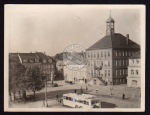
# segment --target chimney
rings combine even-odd
[[[126,43],[128,46],[129,42],[129,34],[127,34],[126,37]]]

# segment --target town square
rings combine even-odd
[[[11,6],[7,5],[6,8],[6,25],[6,32],[8,33],[5,37],[9,39],[8,58],[8,62],[7,66],[8,70],[8,76],[6,76],[8,83],[8,89],[7,93],[8,99],[8,108],[13,109],[29,108],[32,109],[37,108],[50,110],[60,108],[69,110],[73,108],[81,110],[84,109],[90,110],[113,109],[131,109],[143,110],[144,98],[145,75],[143,75],[143,67],[144,63],[143,58],[143,39],[141,27],[142,23],[143,9],[142,11],[143,6],[133,8],[124,6],[120,7],[111,7],[95,5],[51,5],[33,5],[33,7],[24,5]]]

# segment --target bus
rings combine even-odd
[[[73,93],[69,93],[67,94],[63,94],[62,101],[62,105],[64,105],[75,108],[101,108],[101,103],[99,98],[93,95],[87,94],[79,94]]]

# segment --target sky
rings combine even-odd
[[[115,33],[120,33],[125,36],[128,34],[130,39],[139,44],[141,43],[140,35],[141,29],[141,14],[140,9],[132,7],[117,7],[97,5],[5,5],[5,39],[9,39],[9,52],[12,53],[20,52],[24,53],[35,52],[35,51],[44,52],[48,55],[53,56],[57,54],[62,52],[68,46],[72,44],[78,44],[82,46],[86,49],[88,48],[96,42],[106,35],[106,21],[108,17],[109,19],[111,9],[111,16],[115,21]]]

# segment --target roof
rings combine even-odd
[[[38,56],[39,56],[41,60],[45,60],[43,59],[47,60],[48,58],[44,53],[40,52],[36,52]]]
[[[105,36],[90,47],[87,49],[87,51],[92,50],[102,49],[106,49],[113,48],[113,49],[118,48],[129,49],[133,49],[135,48],[140,49],[140,45],[139,45],[133,41],[129,39],[128,43],[128,45],[126,40],[127,38],[121,34],[117,33],[115,33],[111,35],[107,35]]]
[[[12,62],[20,62],[19,59],[18,54],[16,53],[9,53],[9,61]]]
[[[111,22],[115,22],[113,18],[111,17],[109,17],[106,21],[106,23]]]
[[[133,55],[134,56],[129,57],[129,59],[140,59],[141,58],[141,54],[142,53],[138,52]]]
[[[22,59],[39,59],[39,57],[35,54],[37,53],[18,53]]]
[[[96,96],[95,95],[85,94],[79,94],[73,93],[69,93],[67,94],[63,94],[63,96],[74,97],[75,99],[79,99],[83,100],[87,99],[86,100],[95,98],[96,100]]]

